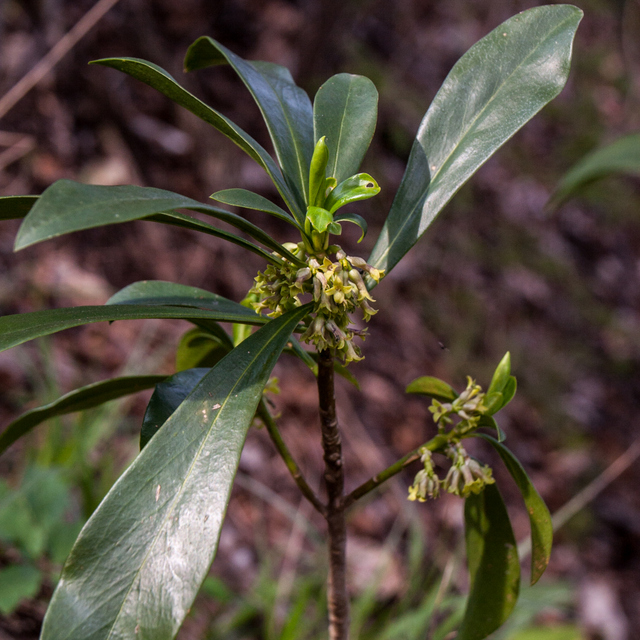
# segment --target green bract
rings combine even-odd
[[[413,381],[406,391],[432,397],[431,412],[438,432],[427,442],[345,496],[340,430],[335,403],[334,370],[357,385],[354,375],[344,365],[363,358],[358,341],[366,335],[361,323],[376,314],[369,290],[389,273],[418,240],[455,193],[494,152],[561,90],[567,78],[574,34],[583,13],[569,4],[533,8],[510,19],[473,46],[454,66],[420,124],[401,184],[369,259],[349,254],[334,242],[346,221],[359,227],[361,241],[367,230],[365,200],[381,192],[377,181],[359,169],[376,128],[378,93],[366,77],[341,73],[324,82],[312,102],[284,67],[271,63],[246,61],[210,37],[201,37],[187,50],[185,71],[225,64],[239,76],[260,110],[273,145],[275,158],[236,124],[184,89],[170,74],[153,63],[133,58],[109,58],[95,62],[140,80],[225,134],[267,173],[281,199],[277,203],[239,187],[217,191],[210,197],[222,204],[266,213],[288,223],[289,236],[277,240],[242,215],[164,190],[134,186],[94,186],[61,179],[39,196],[0,197],[0,219],[24,218],[16,239],[15,250],[74,231],[139,220],[185,228],[231,242],[263,258],[265,266],[240,304],[203,289],[162,281],[135,282],[115,294],[105,305],[41,311],[0,318],[0,350],[82,324],[149,318],[183,319],[193,324],[178,343],[173,376],[140,375],[91,384],[20,416],[0,434],[0,452],[44,420],[155,386],[141,429],[141,452],[86,523],[67,561],[49,607],[41,636],[43,640],[172,640],[187,615],[213,560],[246,433],[257,415],[300,490],[326,521],[330,548],[329,635],[333,640],[347,640],[349,628],[345,559],[346,509],[415,460],[422,462],[409,493],[412,500],[423,501],[446,491],[465,498],[465,527],[471,591],[457,640],[481,640],[500,626],[512,610],[518,594],[519,572],[515,542],[507,513],[489,467],[471,457],[463,446],[468,437],[482,437],[496,449],[523,495],[530,518],[533,543],[532,581],[538,580],[549,559],[552,533],[548,511],[519,463],[502,443],[505,437],[493,416],[513,398],[517,387],[508,353],[498,366],[486,392],[470,378],[461,394],[439,379],[427,376]],[[317,495],[291,455],[262,397],[272,370],[283,352],[301,359],[317,379],[327,498]],[[437,474],[438,459],[449,467],[443,479]],[[595,175],[585,168],[575,180]],[[481,432],[483,428],[495,432],[497,440]],[[210,223],[194,217],[193,213],[209,216]]]

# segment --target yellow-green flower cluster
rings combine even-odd
[[[300,298],[307,294],[312,297],[314,307],[307,329],[301,337],[303,341],[313,344],[320,350],[332,348],[347,362],[362,359],[360,348],[352,343],[355,336],[364,337],[365,332],[357,329],[351,325],[351,316],[358,308],[367,322],[377,311],[368,304],[374,301],[367,289],[362,275],[364,271],[378,283],[383,273],[367,264],[362,258],[349,256],[337,245],[333,245],[322,255],[308,255],[302,243],[295,245],[286,245],[296,256],[305,262],[307,266],[299,268],[287,261],[277,265],[271,264],[255,278],[255,285],[250,292],[259,295],[259,301],[252,305],[256,311],[270,310],[269,317],[277,317],[306,301]],[[334,260],[330,259],[331,254],[335,256]]]
[[[477,428],[481,417],[488,412],[489,408],[485,403],[486,395],[473,379],[467,376],[467,387],[454,401],[443,403],[433,398],[429,410],[432,414],[440,432],[444,433],[454,422],[454,417],[460,419],[455,426],[455,434],[462,435]]]
[[[421,502],[425,502],[427,498],[437,498],[440,493],[440,486],[441,482],[434,470],[431,451],[425,447],[421,447],[420,452],[423,469],[419,470],[415,477],[414,482],[409,488],[409,494],[408,499],[412,501],[417,500]]]
[[[420,451],[423,468],[418,471],[415,477],[414,482],[409,488],[408,500],[424,502],[429,498],[437,498],[442,490],[465,498],[472,494],[479,494],[486,485],[495,483],[491,468],[486,465],[482,465],[476,460],[470,457],[460,443],[455,443],[448,446],[443,453],[451,460],[451,466],[444,480],[440,479],[434,469],[431,452],[424,446]]]
[[[459,442],[447,448],[445,452],[447,456],[451,459],[452,464],[445,478],[442,482],[443,488],[448,492],[459,496],[465,498],[472,494],[478,494],[483,490],[486,485],[495,483],[491,468],[486,465],[482,465],[476,460],[470,457]]]

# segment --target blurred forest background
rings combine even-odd
[[[625,453],[629,462],[640,449],[640,181],[626,176],[599,181],[551,214],[544,206],[562,174],[588,152],[640,127],[640,0],[576,0],[586,15],[578,31],[571,74],[566,89],[474,175],[407,258],[374,290],[378,308],[363,349],[366,360],[351,367],[361,390],[341,379],[337,398],[345,439],[348,488],[353,488],[434,433],[426,399],[404,395],[404,387],[418,375],[436,375],[461,388],[469,374],[485,385],[501,356],[509,349],[520,389],[500,423],[553,514]],[[130,56],[152,60],[270,149],[266,131],[248,92],[226,67],[184,75],[181,61],[191,41],[208,34],[242,56],[285,64],[311,96],[332,73],[349,72],[370,76],[380,92],[379,126],[363,167],[380,182],[382,194],[357,208],[371,226],[357,254],[367,256],[395,193],[419,122],[452,65],[475,42],[513,14],[541,3],[525,0],[120,0],[0,122],[0,195],[37,194],[61,177],[99,184],[132,183],[169,189],[203,201],[214,191],[239,185],[276,199],[265,174],[224,137],[153,90],[113,70],[86,64],[101,57]],[[79,528],[135,454],[147,394],[45,425],[0,458],[0,640],[36,638],[57,574]],[[180,639],[322,638],[325,567],[322,523],[300,496],[264,432],[253,428],[246,445],[218,555]],[[103,302],[116,290],[141,279],[174,280],[242,300],[262,262],[217,240],[145,221],[83,232],[12,253],[17,221],[0,225],[0,314]],[[461,501],[449,495],[432,504],[407,503],[405,495],[416,469],[409,469],[351,514],[349,552],[355,638],[445,638],[465,590]],[[494,637],[515,640],[624,640],[640,636],[640,466],[633,463],[558,530],[549,572],[535,589],[525,591],[511,627]],[[172,353],[187,323],[153,320],[92,325],[0,353],[0,428],[28,408],[49,402],[62,393],[113,374],[174,372]],[[94,0],[0,0],[0,95],[6,93],[95,4]],[[274,398],[285,439],[313,484],[319,486],[322,469],[314,382],[304,366],[285,355],[276,370],[282,393]],[[480,455],[492,463],[512,513],[518,539],[527,537],[528,521],[517,492],[491,452],[483,449]],[[271,218],[263,222],[283,242],[288,231]],[[341,244],[355,252],[357,231],[347,228]]]

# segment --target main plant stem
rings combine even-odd
[[[336,412],[334,381],[333,354],[331,350],[319,351],[317,384],[318,384],[322,442],[324,452],[325,470],[324,475],[328,497],[326,517],[328,527],[329,551],[328,605],[329,613],[329,640],[348,640],[349,632],[349,605],[346,581],[346,524],[343,500],[344,494],[344,474],[341,441]]]

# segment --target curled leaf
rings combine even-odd
[[[380,188],[375,180],[369,174],[361,173],[350,177],[339,184],[330,192],[325,201],[325,206],[332,214],[341,207],[349,203],[371,198],[380,192]]]

